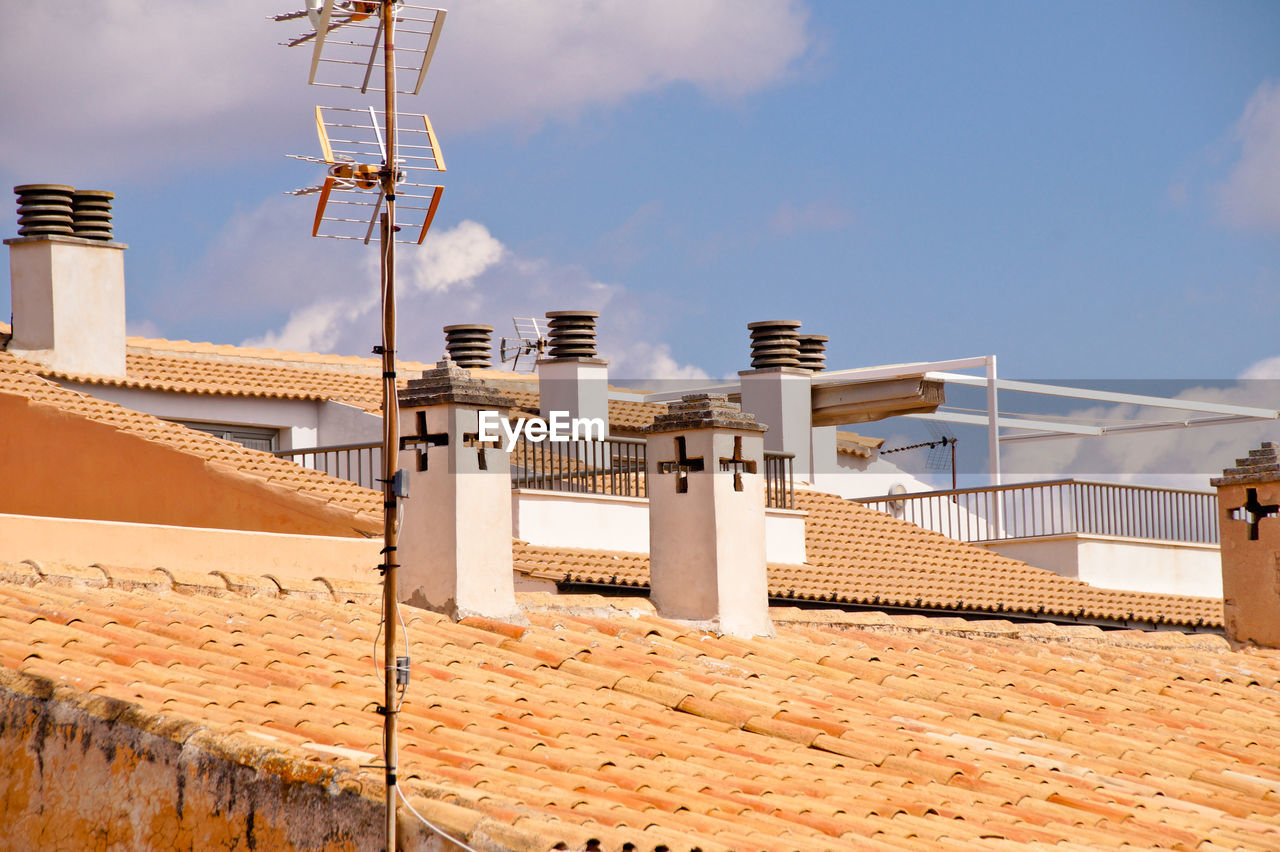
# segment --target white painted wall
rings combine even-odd
[[[1069,534],[1002,541],[979,545],[1005,556],[1104,588],[1211,597],[1222,597],[1222,573],[1219,547],[1215,545],[1143,540],[1091,535]]]
[[[125,375],[125,295],[123,251],[126,247],[123,243],[103,243],[66,237],[20,238],[8,241],[10,252],[10,275],[14,334],[8,349],[28,359],[62,371],[119,377]]]
[[[513,537],[533,545],[647,553],[649,545],[649,504],[646,498],[570,493],[517,489],[512,492]]]
[[[274,399],[186,393],[158,390],[61,382],[65,387],[165,419],[280,429],[280,450],[379,440],[381,417],[342,403],[305,400]]]
[[[513,537],[533,545],[642,553],[649,552],[649,500],[642,498],[515,489],[512,494]],[[766,558],[768,562],[800,564],[806,561],[805,521],[809,513],[797,510],[765,509]]]

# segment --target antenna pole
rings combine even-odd
[[[395,17],[392,0],[382,0],[380,11],[383,34],[383,51],[385,102],[386,160],[379,176],[387,207],[381,218],[383,332],[382,337],[383,393],[384,583],[383,587],[384,667],[384,758],[386,777],[386,801],[385,852],[397,852],[397,832],[398,711],[396,702],[398,603],[397,573],[398,517],[397,471],[398,467],[399,415],[396,380],[395,223],[397,154],[394,30]]]

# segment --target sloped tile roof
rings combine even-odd
[[[965,544],[834,495],[800,489],[796,493],[796,507],[809,513],[806,519],[806,565],[770,564],[769,587],[772,598],[878,606],[1050,616],[1105,621],[1213,627],[1222,626],[1222,605],[1219,599],[1102,589]],[[648,555],[532,546],[518,542],[516,549],[517,569],[526,574],[559,582],[637,586],[648,585]]]
[[[69,415],[94,421],[176,451],[196,456],[225,471],[267,482],[286,489],[303,499],[320,501],[332,508],[348,513],[357,528],[372,531],[381,530],[381,496],[376,492],[301,466],[268,453],[256,451],[95,397],[64,388],[37,375],[33,365],[8,353],[0,352],[0,393],[23,397],[32,403],[53,407]]]
[[[130,337],[126,357],[126,376],[122,378],[36,368],[42,375],[81,384],[200,394],[295,400],[327,400],[349,404],[370,412],[381,411],[381,362],[375,358],[304,353],[185,341]],[[539,410],[536,376],[486,369],[475,374],[513,398],[519,412],[536,415]],[[665,405],[624,400],[609,400],[610,425],[619,432],[638,432],[666,409]],[[398,362],[399,386],[436,365],[416,362]]]
[[[400,780],[417,810],[465,842],[526,852],[583,846],[720,850],[921,849],[1280,849],[1280,651],[1231,650],[1221,637],[807,610],[776,610],[777,638],[739,640],[702,633],[655,616],[645,601],[526,596],[529,628],[472,618],[458,625],[430,612],[404,607],[414,678],[402,707]],[[376,770],[360,769],[379,754],[381,677],[372,652],[379,622],[376,588],[315,583],[288,589],[268,580],[26,565],[0,565],[0,691],[51,681],[54,696],[91,693],[137,706],[118,718],[191,737],[190,720],[241,744],[243,762],[266,771],[377,790]]]

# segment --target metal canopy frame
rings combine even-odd
[[[971,413],[941,410],[933,412],[900,415],[912,419],[983,426],[988,430],[989,471],[993,485],[1001,485],[1000,448],[1002,444],[1086,437],[1099,437],[1179,429],[1240,424],[1280,419],[1280,410],[1220,403],[1105,391],[1035,382],[999,379],[996,355],[828,371],[813,374],[814,386],[903,378],[917,378],[986,389],[986,413]],[[999,396],[1001,392],[1030,394],[1186,412],[1204,416],[1196,416],[1110,425],[1096,425],[1000,415]],[[677,400],[683,393],[739,393],[741,383],[729,382],[688,390],[649,395],[648,401]],[[984,375],[974,375],[953,371],[982,368]],[[1020,430],[1014,434],[1001,435],[1000,429]]]

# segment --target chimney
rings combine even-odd
[[[446,337],[446,349],[451,360],[459,367],[465,369],[487,369],[491,367],[492,356],[491,337],[494,327],[483,324],[458,324],[443,327]]]
[[[600,419],[608,434],[608,362],[597,357],[596,344],[596,328],[597,312],[584,310],[564,310],[547,313],[549,332],[547,356],[537,361],[541,417],[549,421],[553,412],[566,412],[569,418]]]
[[[3,241],[9,247],[13,330],[6,350],[59,372],[121,377],[125,376],[125,305],[123,252],[127,245],[113,241],[111,221],[112,193],[51,184],[30,184],[13,188],[18,197],[18,237]]]
[[[769,427],[764,439],[765,449],[794,455],[793,468],[797,475],[813,482],[811,378],[813,370],[804,364],[813,364],[812,345],[803,359],[798,331],[802,322],[795,320],[750,322],[752,370],[740,371],[742,409]]]
[[[769,617],[765,538],[764,427],[720,394],[691,394],[668,406],[668,413],[658,416],[646,432],[646,465],[650,518],[650,580],[652,600],[660,616],[694,622],[733,636],[771,635],[774,631]]]
[[[1276,442],[1263,442],[1258,449],[1249,451],[1249,457],[1236,460],[1238,466],[1225,469],[1222,476],[1211,479],[1211,485],[1217,488],[1225,623],[1227,636],[1233,642],[1250,643],[1273,648],[1280,647],[1280,489],[1280,455]]]
[[[833,474],[840,473],[837,450],[837,426],[812,426],[810,433],[810,462],[809,481],[816,484],[820,474]],[[830,337],[824,335],[802,334],[797,337],[798,343],[800,367],[814,373],[823,372],[826,367],[825,349]]]
[[[499,443],[486,443],[480,439],[481,413],[494,412],[504,420],[513,402],[475,379],[447,358],[398,393],[401,413],[400,466],[409,471],[409,497],[404,502],[398,557],[401,567],[398,593],[400,601],[445,613],[455,619],[476,615],[506,621],[524,621],[514,598],[510,459]]]

